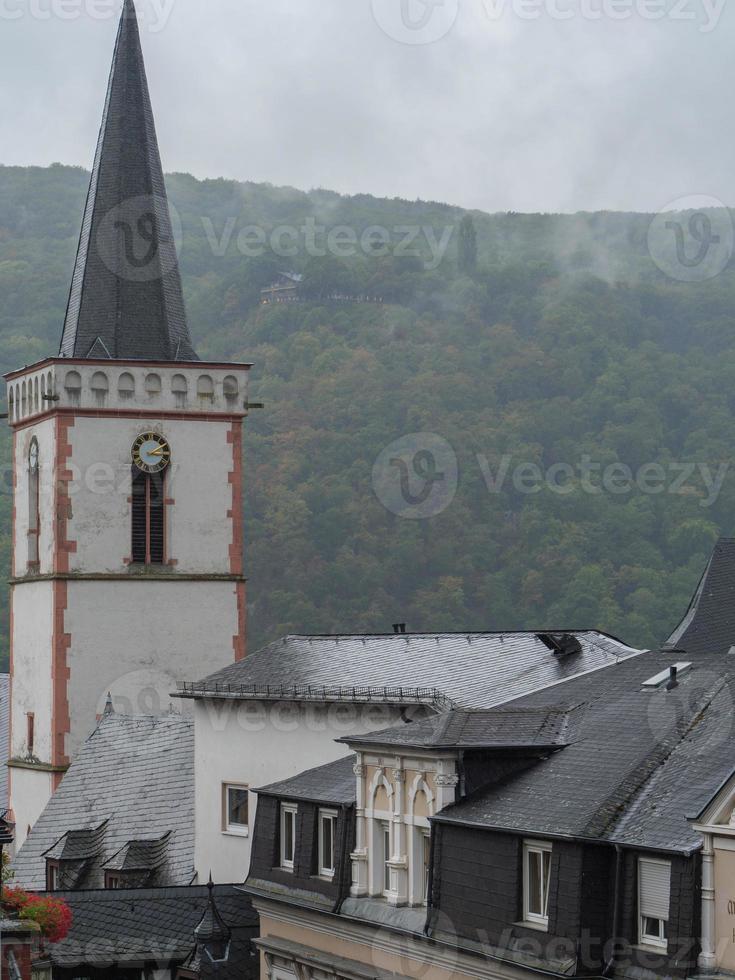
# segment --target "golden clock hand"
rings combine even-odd
[[[149,451],[147,455],[154,456],[161,456],[168,452],[169,450],[167,446],[163,447],[159,447],[158,449]]]

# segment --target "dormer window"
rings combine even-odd
[[[281,807],[280,832],[280,865],[284,870],[293,871],[294,867],[295,857],[296,823],[297,808],[295,804],[284,804]]]
[[[109,890],[116,890],[122,887],[120,875],[110,872],[106,872],[105,877],[105,888]]]
[[[666,950],[668,945],[668,926],[671,880],[671,862],[650,858],[640,858],[638,866],[638,896],[640,927],[639,932],[639,940],[641,944]]]
[[[46,891],[51,892],[58,891],[60,888],[60,865],[58,861],[47,859],[46,866]]]
[[[333,879],[335,872],[335,847],[337,816],[337,812],[329,810],[319,810],[319,875],[324,878]]]
[[[552,844],[543,842],[529,841],[524,844],[524,853],[523,857],[524,869],[524,918],[525,922],[536,927],[546,929],[549,922],[549,901],[551,870]]]

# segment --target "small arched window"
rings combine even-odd
[[[181,374],[175,374],[172,379],[172,389],[177,407],[182,408],[186,406],[188,394],[188,383],[186,377]]]
[[[39,445],[35,436],[31,441],[28,458],[28,555],[28,564],[30,568],[37,567],[39,562],[40,514]]]
[[[102,406],[106,403],[109,390],[109,381],[107,375],[103,372],[95,372],[91,380],[91,389],[95,397],[97,405]]]
[[[129,400],[133,398],[135,394],[135,378],[130,372],[125,372],[120,375],[118,382],[118,393],[121,400]]]
[[[197,391],[198,397],[205,400],[212,401],[214,400],[214,383],[211,377],[207,375],[203,375],[198,378]]]
[[[65,376],[64,385],[66,394],[71,405],[79,405],[81,398],[82,379],[80,373],[75,370],[69,370]]]
[[[162,384],[160,375],[154,373],[146,375],[145,384],[145,389],[150,398],[155,398],[161,395],[162,388]]]
[[[223,391],[227,404],[231,406],[236,402],[239,394],[239,387],[237,378],[233,376],[228,376],[224,378],[223,387]]]

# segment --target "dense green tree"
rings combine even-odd
[[[472,215],[467,214],[461,219],[458,236],[458,264],[460,272],[470,275],[476,273],[478,256],[477,235]]]
[[[664,640],[682,616],[717,534],[732,532],[735,509],[735,271],[729,268],[712,281],[688,284],[665,278],[647,252],[648,215],[471,215],[477,253],[471,277],[458,270],[465,212],[445,205],[196,179],[174,174],[168,185],[183,226],[181,259],[188,314],[201,357],[253,361],[252,399],[267,406],[247,421],[245,438],[246,541],[251,649],[287,632],[384,631],[404,620],[414,630],[598,627],[646,647]],[[56,352],[88,178],[82,169],[0,168],[0,361],[6,371]],[[442,437],[451,449],[436,467],[449,480],[456,460],[456,489],[424,520],[405,519],[381,497],[373,468],[395,441],[416,433]],[[390,239],[383,248],[357,246],[354,256],[310,254],[301,231],[310,227],[353,229],[356,241]],[[8,573],[11,517],[10,440],[7,429],[0,437],[0,566]],[[301,272],[309,284],[301,302],[263,306],[260,291],[281,271]],[[303,240],[295,255],[281,260],[270,249],[273,230],[287,226]],[[7,652],[7,591],[0,589],[0,657]],[[255,255],[244,232],[255,227],[264,246]]]

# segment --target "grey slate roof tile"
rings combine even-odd
[[[192,719],[172,714],[159,717],[129,716],[112,713],[103,717],[95,731],[85,742],[62,782],[13,861],[17,884],[36,890],[45,888],[45,853],[67,839],[68,833],[98,828],[107,820],[99,853],[85,865],[79,886],[87,888],[103,887],[105,864],[132,841],[158,841],[169,832],[165,862],[156,873],[156,884],[188,885],[194,876],[194,735]]]
[[[576,707],[579,719],[569,745],[533,767],[442,811],[437,820],[546,836],[572,836],[687,853],[700,847],[702,839],[689,825],[733,771],[735,755],[735,656],[729,652],[735,644],[735,620],[732,598],[735,587],[735,542],[726,538],[717,545],[686,619],[672,637],[676,649],[666,649],[621,663],[612,670],[580,676],[556,688],[537,692],[514,702],[513,708]],[[643,683],[678,662],[692,662],[693,670],[680,676],[677,688],[644,689]]]
[[[735,643],[735,538],[723,538],[718,541],[685,617],[669,638],[668,645],[682,648],[692,655],[727,653]]]
[[[412,700],[412,692],[423,692],[419,700],[432,701],[431,694],[461,708],[485,708],[518,698],[534,690],[562,682],[579,674],[616,664],[620,660],[640,653],[610,636],[592,631],[577,631],[582,651],[562,658],[553,654],[536,633],[501,633],[314,636],[288,636],[180,692],[187,696],[204,696],[209,693],[277,700],[349,699],[354,693],[361,700]]]
[[[10,679],[9,674],[0,674],[0,813],[8,808],[8,773],[7,764],[9,757],[9,720],[10,698]]]
[[[60,357],[196,361],[187,325],[177,256],[133,0],[125,0],[113,61],[74,271],[60,350]]]
[[[729,652],[735,645],[735,540],[723,538],[716,546],[687,614],[663,650],[621,663],[615,669],[578,677],[555,689],[539,691],[515,702],[513,708],[575,707],[578,721],[569,745],[528,770],[444,810],[437,820],[546,836],[577,836],[655,849],[687,853],[701,846],[701,838],[689,825],[735,769],[735,656]],[[676,688],[644,689],[643,683],[678,662],[692,662],[693,669],[680,677]]]
[[[162,968],[173,962],[182,962],[193,952],[195,929],[206,914],[208,906],[208,889],[204,886],[55,893],[69,904],[73,915],[73,926],[68,938],[47,948],[55,967],[72,968],[84,965],[108,968],[113,963],[123,968],[154,962]],[[219,885],[213,890],[217,908],[232,935],[229,963],[222,970],[207,969],[205,958],[203,980],[211,976],[244,980],[258,975],[258,960],[251,942],[258,930],[257,916],[248,897],[239,889],[231,885]]]
[[[454,710],[399,727],[358,736],[349,736],[336,740],[354,745],[397,746],[403,748],[483,748],[492,749],[515,748],[558,748],[566,744],[572,736],[572,721],[577,712],[554,708],[512,708],[473,711]]]
[[[254,790],[259,794],[286,798],[294,800],[307,800],[311,802],[349,805],[355,802],[356,792],[356,779],[353,769],[356,758],[352,755],[301,773],[294,777]]]

